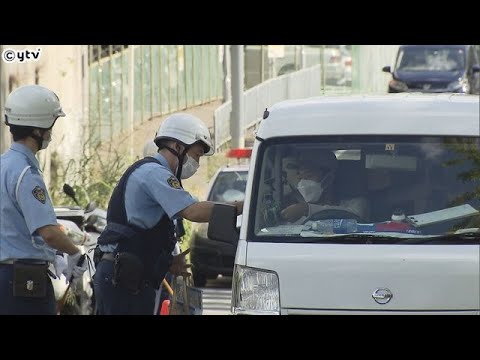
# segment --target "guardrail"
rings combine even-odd
[[[245,123],[243,127],[246,134],[249,130],[257,128],[262,118],[264,110],[276,103],[284,100],[310,97],[317,96],[328,93],[350,93],[351,87],[337,87],[325,88],[322,81],[321,64],[309,68],[287,74],[271,79],[256,86],[244,92],[244,109]],[[230,132],[230,124],[232,105],[231,100],[223,104],[214,111],[214,137],[216,151],[223,149],[231,139]]]

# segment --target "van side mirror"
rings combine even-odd
[[[391,66],[384,66],[382,69],[382,71],[387,73],[391,73]]]
[[[480,65],[478,64],[476,64],[472,66],[472,73],[475,73],[480,72]]]
[[[211,217],[209,223],[207,236],[211,239],[236,245],[238,241],[239,237],[239,233],[237,229],[236,224],[237,215],[235,206],[227,204],[215,204],[213,208]]]

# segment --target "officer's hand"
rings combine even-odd
[[[305,202],[301,202],[303,203],[299,203],[291,205],[281,211],[281,216],[286,220],[292,222],[298,220],[300,217],[305,216],[308,214],[308,204]]]
[[[188,249],[173,257],[173,261],[169,269],[170,273],[171,273],[176,276],[183,276],[188,277],[192,275],[186,270],[192,266],[191,264],[187,264],[185,258],[188,253],[190,253],[190,249]]]
[[[68,266],[68,263],[66,254],[58,251],[55,257],[54,264],[55,272],[57,277],[60,278],[61,276],[66,270]]]
[[[73,275],[73,280],[80,278],[87,269],[88,264],[87,263],[87,259],[84,260],[82,265],[77,265],[81,255],[82,255],[80,251],[78,251],[78,252],[72,255],[68,255],[67,263],[68,265],[64,273],[65,276],[68,282]]]

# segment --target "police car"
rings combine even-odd
[[[223,204],[215,205],[209,227],[208,237],[237,246],[232,286],[232,313],[240,314],[480,314],[480,195],[478,181],[480,150],[479,96],[458,94],[412,94],[373,96],[324,97],[280,102],[267,110],[257,132],[252,154],[240,234],[235,229],[235,207]],[[308,172],[298,166],[312,153],[330,155],[307,159]],[[296,190],[303,192],[303,201],[296,196]],[[300,211],[284,211],[292,206]],[[328,167],[322,160],[329,158]]]
[[[195,286],[202,287],[206,285],[207,279],[215,279],[218,275],[231,276],[233,271],[233,267],[236,249],[236,244],[221,242],[210,239],[207,235],[208,227],[208,223],[193,223],[192,237],[190,246],[191,250],[190,258],[192,265],[192,273]],[[237,164],[235,165],[230,165],[220,168],[212,178],[207,198],[208,201],[221,202],[244,201],[246,183],[249,166],[248,164]],[[246,148],[244,149],[232,149],[227,153],[227,157],[234,159],[247,159],[241,161],[245,161],[249,159],[251,155],[251,149]],[[239,227],[241,219],[240,215],[237,220]]]

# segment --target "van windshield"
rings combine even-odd
[[[480,152],[478,137],[447,137],[375,136],[335,137],[329,136],[306,139],[265,141],[261,146],[257,162],[252,201],[250,214],[249,239],[253,241],[296,242],[312,242],[313,237],[328,242],[345,241],[345,235],[361,234],[390,243],[400,242],[413,243],[411,239],[437,237],[453,234],[463,234],[462,239],[473,236],[477,244],[480,227]],[[350,235],[346,241],[356,238]]]
[[[466,55],[464,49],[458,48],[436,48],[408,47],[400,50],[398,55],[396,71],[411,72],[437,71],[444,72],[450,72],[465,70]]]

